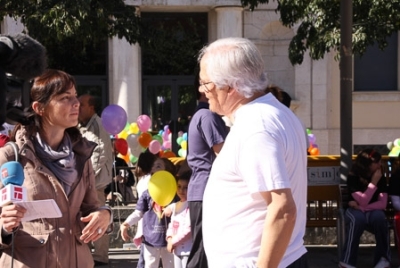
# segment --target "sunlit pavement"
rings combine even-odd
[[[324,245],[320,246],[307,246],[308,254],[308,262],[310,268],[337,268],[338,266],[337,248],[334,246],[329,246]],[[110,249],[109,253],[109,257],[110,261],[108,266],[98,266],[98,267],[127,268],[136,268],[137,262],[140,253],[136,250]],[[358,263],[357,267],[364,268],[373,267],[373,263],[374,245],[362,245],[359,250]],[[391,267],[398,267],[400,263],[399,262],[397,251],[393,245],[391,248],[392,256]]]

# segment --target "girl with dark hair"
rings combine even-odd
[[[168,226],[166,235],[167,243],[167,250],[174,254],[174,268],[186,268],[189,255],[193,244],[191,234],[190,214],[187,199],[187,193],[189,181],[192,173],[185,160],[179,169],[176,176],[177,190],[177,195],[180,200],[168,206],[171,211],[171,220]]]
[[[345,211],[346,231],[347,235],[341,260],[338,267],[355,267],[357,263],[357,255],[359,246],[360,238],[364,230],[372,232],[375,236],[376,243],[374,261],[375,268],[390,267],[390,255],[389,232],[388,226],[384,210],[386,208],[388,199],[386,179],[382,176],[381,163],[381,155],[372,149],[365,149],[358,154],[352,167],[347,179],[347,185],[350,195],[349,208]]]
[[[161,207],[154,202],[147,188],[138,200],[134,213],[133,211],[120,226],[121,236],[124,241],[129,241],[132,239],[128,234],[129,227],[143,219],[143,231],[139,230],[135,236],[137,238],[139,231],[141,238],[141,255],[143,253],[144,267],[158,267],[160,259],[164,268],[173,268],[174,266],[173,255],[167,251],[167,242],[165,238],[166,230],[170,219],[164,215],[162,215]],[[165,170],[175,176],[175,168],[171,161],[165,158],[159,158],[157,157],[153,164],[151,171],[152,174],[158,171]]]

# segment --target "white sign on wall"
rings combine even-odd
[[[319,167],[309,167],[307,168],[308,174],[308,185],[335,185],[340,184],[340,166],[323,166]]]

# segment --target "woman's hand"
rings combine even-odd
[[[126,242],[131,241],[132,238],[128,235],[128,231],[130,227],[129,224],[124,222],[120,226],[121,235],[122,239]]]
[[[84,217],[81,218],[81,222],[88,223],[84,229],[82,230],[82,234],[80,238],[82,240],[86,243],[97,240],[104,235],[109,225],[111,216],[109,211],[105,209],[101,210],[90,213],[88,216]]]
[[[12,232],[14,228],[18,227],[26,211],[26,209],[22,207],[17,205],[12,204],[3,207],[0,216],[0,221],[2,225],[4,230],[8,232]]]
[[[348,206],[354,209],[359,209],[359,204],[355,201],[349,201],[348,205],[350,205]]]

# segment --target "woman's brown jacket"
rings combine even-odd
[[[73,128],[67,130],[71,138],[76,159],[76,168],[78,172],[78,177],[67,197],[62,186],[52,172],[37,158],[32,141],[33,130],[22,126],[17,126],[15,139],[19,149],[19,162],[23,165],[25,179],[23,185],[27,190],[27,200],[33,200],[54,199],[62,212],[62,218],[43,218],[22,223],[15,233],[13,259],[15,268],[24,267],[50,268],[63,267],[67,268],[74,267],[85,268],[94,266],[93,261],[89,247],[79,239],[84,225],[79,219],[98,209],[99,205],[94,180],[94,173],[90,159],[95,144],[81,137],[78,129]],[[2,234],[0,240],[0,267],[11,267],[12,258],[11,235],[5,235],[1,225]],[[0,147],[0,165],[14,159],[14,152],[11,146]]]

